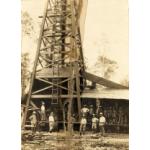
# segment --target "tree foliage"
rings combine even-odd
[[[30,17],[29,13],[25,11],[26,12],[22,12],[21,22],[22,26],[22,34],[29,36],[31,36],[34,32],[34,27],[33,23],[34,23],[32,18]]]
[[[99,68],[99,71],[100,69],[102,73],[100,74],[102,74],[104,78],[109,79],[118,67],[117,62],[108,58],[109,57],[103,56],[99,56],[95,65],[95,67]]]
[[[127,76],[126,78],[125,78],[119,82],[121,83],[121,84],[127,87],[129,87],[129,80]]]
[[[21,57],[21,77],[22,91],[22,97],[25,93],[25,91],[27,87],[30,77],[31,74],[29,70],[29,53],[23,53]]]

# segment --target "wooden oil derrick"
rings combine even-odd
[[[81,47],[80,30],[78,24],[78,17],[77,8],[75,0],[47,0],[46,6],[43,18],[37,49],[31,80],[28,97],[26,103],[25,111],[24,115],[23,124],[23,128],[25,128],[26,122],[28,118],[29,109],[28,109],[31,104],[34,109],[39,109],[39,105],[40,101],[44,100],[48,100],[48,104],[53,105],[53,107],[59,107],[62,111],[63,116],[64,128],[65,130],[65,114],[63,106],[64,102],[68,102],[68,121],[67,119],[68,126],[68,130],[71,130],[71,118],[73,106],[73,99],[76,98],[77,105],[79,118],[80,118],[81,100],[80,102],[81,84],[83,85],[82,73],[84,69],[83,56]],[[82,80],[82,84],[81,82],[80,78]]]

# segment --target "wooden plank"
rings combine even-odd
[[[105,79],[101,77],[99,77],[90,73],[86,72],[84,74],[86,79],[88,80],[96,83],[102,85],[106,87],[117,89],[128,89],[128,87],[124,86],[109,80]]]
[[[63,31],[62,33],[60,32],[59,34],[55,32],[53,33],[45,34],[41,37],[55,37],[68,36],[71,32],[69,30],[67,33],[66,31],[64,35]]]
[[[37,95],[32,95],[31,98],[34,99],[39,99],[39,98],[41,99],[45,99],[48,98],[46,99],[53,98],[53,95],[47,94],[42,94],[44,95],[40,94],[35,94]],[[69,93],[68,95],[62,95],[61,93],[60,98],[70,98],[70,97]],[[71,97],[75,98],[78,96],[74,95]]]
[[[72,15],[70,13],[66,14],[53,14],[55,13],[47,15],[47,17],[61,17],[61,19],[66,19],[66,17],[70,17]]]
[[[68,83],[68,88],[72,90],[68,91],[70,96],[69,100],[68,117],[68,130],[71,134],[72,132],[70,131],[72,131],[71,127],[72,119],[71,120],[72,116],[72,104],[73,96],[73,92],[72,92],[74,88],[74,80],[70,80]],[[74,16],[75,18],[74,9],[74,1],[72,0],[70,1],[71,7],[71,17],[72,29],[72,33],[71,37],[76,37],[75,36],[75,27],[76,29],[75,25],[75,21],[74,18],[75,20]],[[73,38],[71,38],[70,42],[71,44],[71,49],[73,56],[74,61],[75,59],[76,49],[74,49],[74,47],[75,39]],[[73,67],[75,66],[70,65],[70,72],[71,76],[74,76],[73,71],[74,73]],[[70,61],[72,61],[72,56],[70,56]]]
[[[30,101],[30,103],[35,109],[39,109],[33,101]]]
[[[46,90],[52,88],[52,86],[48,86],[46,87],[41,89],[33,92],[32,94],[37,94],[38,93]]]

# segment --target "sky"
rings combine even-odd
[[[97,60],[98,56],[102,55],[106,56],[110,59],[116,61],[118,65],[118,68],[112,76],[111,79],[112,81],[119,82],[128,76],[128,63],[129,65],[128,58],[128,0],[88,0],[86,20],[85,19],[84,30],[83,52],[87,62],[88,62],[88,71],[93,73],[95,69],[95,64]],[[37,17],[43,15],[44,5],[46,0],[22,0],[22,11],[27,11],[33,19],[35,31],[35,35],[30,38],[26,36],[22,36],[22,52],[29,52],[33,63],[36,50],[36,40],[39,34],[40,25],[39,25],[42,20]],[[32,69],[32,64],[31,67]]]

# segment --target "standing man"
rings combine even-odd
[[[45,121],[46,120],[46,116],[45,105],[44,101],[42,101],[41,110],[41,121]]]
[[[99,115],[99,113],[103,111],[102,108],[102,106],[100,105],[97,107],[96,114]]]
[[[92,121],[92,129],[93,133],[95,133],[97,129],[98,118],[97,118],[95,114],[93,114]]]
[[[24,116],[24,109],[21,105],[21,127],[22,127]]]
[[[54,128],[55,122],[53,112],[51,112],[49,116],[49,132],[51,133]]]
[[[90,105],[89,110],[89,114],[87,118],[88,126],[89,129],[93,128],[92,127],[92,119],[94,112],[94,110],[93,105]]]
[[[87,123],[87,120],[85,116],[83,115],[80,122],[80,135],[85,134],[86,127]]]
[[[94,113],[93,105],[90,105],[89,112],[89,113],[91,117]]]
[[[89,112],[89,110],[86,105],[83,105],[83,109],[82,107],[81,112],[82,116],[85,116],[86,117]]]
[[[118,116],[118,122],[121,126],[123,123],[123,111],[122,107],[119,107]]]
[[[102,136],[103,136],[105,132],[105,128],[104,128],[106,121],[105,117],[104,117],[102,112],[100,112],[99,123],[99,128]]]
[[[32,114],[29,118],[31,123],[32,133],[35,133],[36,131],[37,121],[36,112],[34,110]]]
[[[115,124],[116,124],[117,120],[117,113],[114,107],[113,106],[112,117],[112,123]]]
[[[74,113],[71,117],[71,134],[73,134],[74,130],[74,124],[76,120],[75,115]]]

